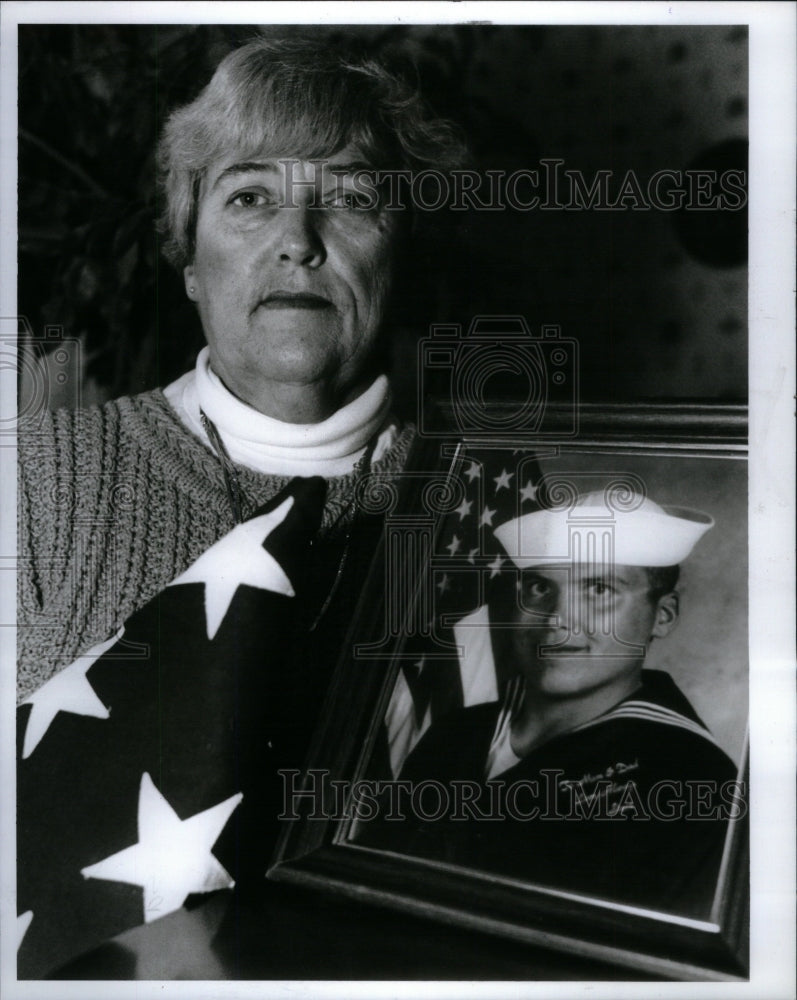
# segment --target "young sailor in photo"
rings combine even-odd
[[[637,494],[616,510],[602,492],[583,495],[567,510],[537,510],[495,528],[515,571],[499,575],[489,599],[491,639],[497,672],[505,678],[503,700],[469,707],[432,726],[408,759],[400,777],[416,782],[435,780],[453,789],[478,782],[479,792],[466,807],[430,822],[414,820],[411,851],[562,889],[682,913],[708,915],[729,819],[738,813],[736,769],[668,673],[642,669],[651,641],[664,639],[678,622],[678,568],[714,521],[700,512],[663,507]]]

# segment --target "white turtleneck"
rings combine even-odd
[[[398,426],[390,414],[391,394],[386,375],[379,375],[366,391],[322,422],[314,424],[294,424],[281,421],[261,413],[237,398],[227,389],[209,366],[209,350],[206,346],[199,354],[195,368],[165,388],[163,393],[186,427],[212,448],[200,417],[200,409],[214,423],[232,460],[259,472],[277,475],[320,475],[326,477],[342,475],[351,471],[375,434],[377,439],[372,461],[377,461],[395,442]]]

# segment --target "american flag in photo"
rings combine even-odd
[[[237,880],[263,877],[271,847],[266,830],[276,814],[278,757],[291,742],[291,715],[280,698],[291,668],[291,619],[302,596],[310,546],[320,524],[326,488],[324,479],[294,479],[282,493],[216,543],[156,597],[129,618],[118,632],[60,671],[17,708],[17,830],[18,978],[38,978],[123,931],[180,909],[192,895],[232,888]]]
[[[403,762],[433,721],[462,707],[498,700],[500,693],[492,658],[485,596],[488,583],[507,570],[505,551],[494,536],[493,528],[515,517],[539,509],[538,492],[541,475],[535,452],[497,444],[461,445],[461,458],[455,471],[456,507],[442,519],[430,571],[429,586],[434,606],[432,636],[408,636],[396,681],[386,713],[385,726],[390,768],[394,776],[399,775]]]

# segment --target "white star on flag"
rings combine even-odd
[[[486,505],[480,519],[480,526],[485,525],[492,526],[492,519],[498,511],[496,510],[492,510]]]
[[[239,586],[247,585],[291,597],[295,596],[291,583],[280,565],[262,544],[272,530],[284,520],[293,504],[293,497],[289,497],[276,509],[237,526],[200,556],[186,571],[175,579],[169,586],[198,582],[205,583],[205,609],[208,640],[214,639]]]
[[[449,552],[451,556],[454,556],[460,547],[461,545],[461,541],[455,533],[452,540],[446,548]]]
[[[471,463],[467,470],[465,470],[465,475],[467,475],[470,483],[475,479],[480,477],[481,473],[481,469],[477,462],[471,460]]]
[[[526,485],[520,489],[521,502],[528,500],[531,501],[536,501],[537,486],[533,484],[531,480],[528,480]]]
[[[475,565],[475,557],[479,550],[478,547],[475,547],[470,550],[467,558],[469,563]]]
[[[124,630],[123,626],[113,636],[92,648],[54,676],[22,703],[32,705],[25,732],[22,757],[27,759],[39,743],[59,712],[64,712],[103,719],[109,719],[109,711],[96,694],[85,675],[95,662],[122,637]]]
[[[497,493],[504,488],[509,489],[510,481],[513,477],[514,473],[509,473],[506,469],[502,469],[502,473],[497,477],[493,477],[496,487],[495,492]]]
[[[141,886],[144,891],[144,921],[150,922],[180,908],[189,894],[209,892],[234,886],[234,880],[210,852],[231,814],[244,797],[239,793],[216,805],[185,820],[181,820],[145,772],[141,780],[138,810],[138,843],[80,871],[83,877],[122,882]]]
[[[28,910],[18,916],[16,924],[17,944],[17,950],[18,950],[23,940],[32,920],[34,915],[32,910]]]
[[[501,555],[496,555],[495,560],[487,565],[491,571],[490,578],[491,579],[500,574],[502,564],[505,561]]]
[[[442,577],[436,585],[441,594],[445,593],[449,588],[449,583],[450,583],[448,574],[444,573]]]
[[[462,503],[454,511],[459,514],[460,521],[464,520],[467,515],[469,515],[474,502],[463,499]]]

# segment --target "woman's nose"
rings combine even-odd
[[[318,215],[308,206],[283,206],[277,214],[279,230],[277,235],[276,250],[280,263],[301,267],[316,268],[322,265],[326,259],[324,243],[318,230]]]

